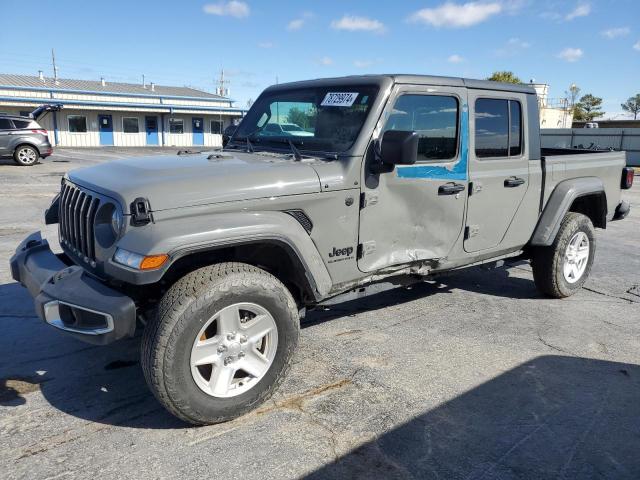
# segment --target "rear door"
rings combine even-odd
[[[392,172],[375,175],[368,172],[369,155],[363,167],[364,201],[360,216],[359,246],[360,252],[358,264],[361,271],[370,272],[389,266],[445,257],[462,233],[467,187],[467,154],[468,120],[465,88],[445,86],[417,86],[401,85],[395,87],[378,126],[380,138],[385,130],[416,131],[420,138],[417,164],[397,167]]]
[[[496,248],[509,248],[513,246],[504,244],[503,240],[529,186],[528,160],[524,139],[523,118],[526,118],[526,95],[508,92],[493,92],[469,90],[469,102],[471,110],[471,140],[469,172],[470,182],[464,245],[465,252],[475,252]]]
[[[13,125],[9,119],[4,118],[0,118],[0,155],[7,155],[11,153],[8,147],[10,142],[12,133]]]

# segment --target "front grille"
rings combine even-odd
[[[86,262],[95,262],[94,226],[94,221],[101,200],[70,183],[64,181],[60,194],[59,227],[60,243],[68,248]]]

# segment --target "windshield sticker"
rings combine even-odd
[[[321,104],[321,106],[351,107],[355,101],[358,95],[358,92],[328,92],[325,97]]]

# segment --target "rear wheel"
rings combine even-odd
[[[37,150],[33,147],[28,145],[19,145],[14,152],[14,159],[17,164],[24,166],[30,166],[36,164],[39,160],[39,154]]]
[[[245,413],[259,405],[271,395],[287,373],[298,340],[299,324],[298,311],[292,296],[283,284],[269,273],[249,265],[238,263],[224,263],[203,268],[190,273],[174,284],[161,300],[156,317],[147,325],[143,338],[142,363],[146,379],[152,391],[165,408],[181,419],[194,424],[207,424],[227,421]]]
[[[581,288],[587,279],[593,263],[596,245],[594,228],[590,219],[581,213],[569,212],[564,218],[555,240],[551,246],[545,247],[535,247],[532,258],[532,266],[535,284],[541,292],[556,298],[564,298],[571,295]]]

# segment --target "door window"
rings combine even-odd
[[[519,102],[510,100],[482,98],[477,100],[475,104],[475,153],[477,158],[502,158],[512,156],[519,156],[522,152],[522,132],[521,107]]]
[[[16,129],[18,129],[39,128],[40,127],[31,120],[20,120],[14,119],[13,122]]]
[[[6,119],[0,118],[0,130],[8,130],[13,128],[12,124],[9,119]]]
[[[418,160],[429,161],[449,160],[456,157],[458,140],[458,102],[455,97],[449,96],[407,94],[400,96],[397,100],[385,126],[384,131],[392,130],[415,131],[419,135]]]

